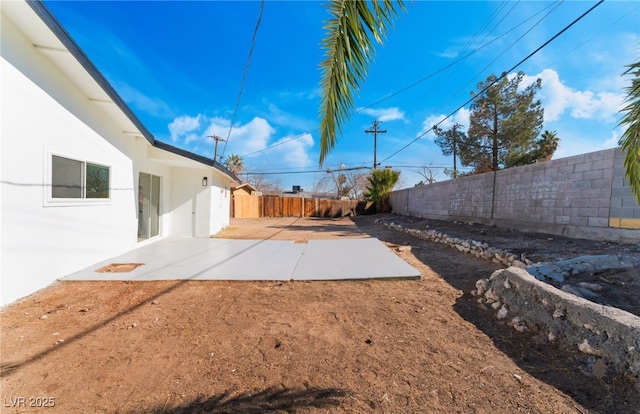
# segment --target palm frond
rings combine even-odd
[[[330,16],[324,27],[326,35],[321,44],[326,56],[320,65],[322,74],[321,83],[322,92],[320,114],[321,119],[320,124],[321,137],[320,144],[320,166],[334,147],[344,121],[348,120],[350,112],[354,105],[354,93],[359,89],[360,83],[366,76],[374,55],[374,38],[379,44],[392,24],[398,9],[404,10],[403,1],[379,0],[371,0],[371,7],[366,0],[332,0],[327,6]]]
[[[628,70],[623,74],[632,76],[631,85],[626,89],[628,93],[626,100],[627,105],[622,110],[625,114],[621,120],[619,125],[624,125],[626,128],[619,142],[622,150],[626,153],[624,163],[626,174],[630,181],[630,185],[637,202],[640,204],[640,62],[636,62],[628,66]]]

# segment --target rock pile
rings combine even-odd
[[[512,266],[520,268],[525,268],[533,263],[522,255],[517,255],[505,250],[493,247],[484,242],[468,239],[460,239],[432,229],[427,229],[423,230],[411,228],[406,228],[395,222],[382,219],[376,219],[375,223],[391,229],[409,234],[420,239],[443,244],[458,250],[463,253],[471,254],[478,258],[490,260],[495,263],[508,267]]]
[[[496,271],[490,278],[478,280],[472,293],[481,308],[495,312],[496,318],[506,323],[518,332],[530,332],[533,340],[542,343],[559,343],[567,349],[576,349],[590,358],[589,371],[599,378],[621,372],[632,377],[640,389],[640,318],[619,309],[606,307],[589,302],[603,286],[596,283],[579,282],[571,285],[565,282],[568,277],[584,272],[593,272],[607,269],[640,266],[638,256],[585,256],[545,263],[533,263],[522,255],[518,256],[506,250],[498,249],[480,241],[457,238],[432,229],[423,230],[405,227],[391,220],[377,219],[375,223],[397,231],[406,233],[420,239],[443,244],[460,251],[511,268]]]
[[[557,343],[565,349],[578,351],[587,357],[587,372],[601,378],[607,375],[614,375],[622,373],[634,381],[640,391],[640,317],[616,308],[601,306],[588,301],[536,279],[523,269],[510,268],[496,271],[487,279],[481,279],[476,282],[476,289],[471,292],[481,308],[493,311],[496,318],[519,332],[529,332],[533,341],[539,344]]]
[[[585,255],[576,258],[554,261],[556,262],[538,263],[527,267],[528,272],[539,280],[544,281],[546,279],[555,281],[559,283],[564,283],[566,277],[584,272],[594,272],[602,270],[621,268],[631,268],[638,264],[632,257],[609,255]]]

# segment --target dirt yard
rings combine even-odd
[[[372,223],[377,216],[335,220],[295,219],[237,220],[217,237],[306,240],[348,237],[377,237],[423,274],[421,280],[326,282],[229,282],[205,281],[119,282],[59,282],[1,310],[1,412],[89,413],[261,413],[265,412],[498,413],[640,413],[640,398],[627,379],[620,377],[597,379],[582,373],[588,357],[537,344],[478,308],[470,293],[477,279],[489,276],[498,266]],[[512,233],[512,240],[528,241],[539,255],[568,253],[578,245],[563,239]],[[429,226],[450,226],[449,231],[471,231],[498,247],[506,232],[484,227],[430,222]],[[596,251],[629,251],[630,247],[581,241]]]

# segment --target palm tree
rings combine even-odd
[[[552,131],[545,130],[541,135],[541,139],[539,143],[540,149],[540,157],[537,161],[549,161],[557,149],[559,144],[560,139],[557,135],[556,131],[550,132]]]
[[[226,159],[224,163],[226,168],[230,171],[236,176],[242,173],[244,169],[244,165],[242,157],[235,154],[229,154]]]
[[[640,61],[627,66],[629,67],[623,74],[632,76],[631,85],[625,89],[628,94],[626,100],[627,105],[623,108],[621,112],[625,112],[620,124],[627,127],[620,140],[619,144],[626,153],[624,163],[626,174],[630,181],[630,185],[638,203],[640,204]]]
[[[380,170],[373,170],[372,174],[367,179],[369,182],[364,196],[365,200],[374,202],[376,206],[376,212],[380,213],[390,211],[388,199],[390,193],[398,182],[400,176],[400,172],[385,168]]]
[[[320,134],[320,165],[322,165],[326,157],[334,147],[343,122],[347,120],[354,105],[354,94],[359,88],[359,82],[365,78],[375,52],[373,39],[382,44],[382,38],[392,24],[398,9],[405,10],[402,0],[395,2],[388,0],[333,0],[327,4],[331,17],[325,24],[326,37],[322,40],[322,46],[325,51],[325,58],[321,64],[322,74],[322,88]]]
[[[322,73],[322,96],[320,113],[321,117],[320,127],[321,135],[319,161],[321,165],[334,147],[343,122],[348,120],[350,111],[354,106],[353,93],[359,89],[359,82],[364,79],[374,54],[373,39],[380,43],[400,10],[405,10],[403,2],[399,0],[395,4],[390,0],[373,0],[369,2],[362,0],[331,0],[327,5],[331,17],[325,24],[326,35],[322,42],[322,46],[325,50],[325,60],[321,63]],[[635,197],[640,204],[640,61],[629,65],[625,74],[632,74],[632,84],[627,89],[627,106],[621,111],[626,113],[619,124],[628,126],[621,138],[619,143],[626,154],[624,165]]]

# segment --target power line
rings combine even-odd
[[[446,105],[465,88],[478,76],[484,72],[510,49],[519,42],[536,27],[554,11],[560,6],[561,2],[556,2],[556,6],[546,14],[539,19],[536,23],[527,30],[498,55],[490,62],[473,76],[472,79],[467,82],[463,85],[446,101],[437,108],[436,108],[435,112],[438,112],[440,108],[444,107]]]
[[[461,50],[461,51],[456,54],[456,57],[460,56],[470,48],[485,28],[489,26],[490,22],[497,17],[501,10],[506,6],[506,2],[502,2],[498,8],[494,12],[473,35]],[[477,44],[482,44],[506,17],[516,8],[519,3],[519,1],[513,3],[511,9],[489,30]],[[458,67],[454,67],[443,80],[436,82],[436,88],[430,93],[435,94],[457,71]],[[502,35],[493,40],[497,40],[527,21],[533,17],[532,16]],[[456,96],[454,94],[449,100]],[[538,11],[534,16],[539,13]]]
[[[301,138],[309,134],[318,130],[319,128],[315,129],[310,132],[305,132],[292,138],[282,141],[276,143],[267,147],[241,156],[242,158],[250,156],[273,148],[284,144]]]
[[[349,171],[367,169],[371,169],[371,167],[363,166],[358,167],[344,168],[331,169],[321,170],[314,170],[292,171],[287,171],[265,172],[243,172],[244,175],[272,175],[293,174],[297,174],[320,173],[328,173],[345,171]]]
[[[554,10],[557,8],[562,1],[557,1],[543,8],[499,36],[469,53],[461,58],[455,60],[448,65],[429,76],[431,76],[443,71],[443,70],[453,66],[494,42],[500,39],[531,20],[555,4],[559,5],[549,12],[525,32],[525,34],[530,32],[535,27]],[[459,94],[461,90],[469,84],[472,80],[476,78],[481,71],[468,81],[445,101],[438,106],[433,112],[435,113],[439,112],[441,108],[445,106]],[[434,93],[438,90],[440,86],[445,84],[448,79],[455,73],[455,69],[442,81],[438,81],[436,88],[431,92]],[[488,25],[489,19],[476,33],[472,39],[465,46],[460,53],[466,50],[470,43],[475,39],[482,28]],[[495,29],[499,23],[503,21],[506,16],[512,12],[515,7],[515,4],[500,21],[491,29],[489,33]],[[501,56],[510,48],[522,38],[522,36],[504,51],[499,55]],[[394,144],[386,153],[390,152],[399,144]],[[388,98],[388,97],[377,102],[376,104]],[[484,71],[489,65],[482,69]],[[411,86],[418,85],[416,83]],[[482,40],[486,39],[487,35]],[[491,63],[495,62],[496,58]],[[495,11],[494,15],[498,13]],[[389,96],[390,98],[393,94]]]
[[[491,45],[527,22],[549,7],[547,6],[541,10],[505,32],[499,36],[473,50],[465,55],[454,60],[448,64],[435,71],[416,81],[366,106],[361,108],[353,113],[356,114],[377,105],[410,89],[425,81],[465,60],[485,48]]]
[[[353,112],[354,115],[362,112],[396,96],[408,90],[458,64],[497,41],[526,23],[551,6],[547,6],[534,14],[488,42],[471,51],[465,55],[454,60],[448,64],[418,80],[376,101]],[[300,134],[294,137],[274,144],[241,156],[243,158],[263,152],[279,146],[289,142],[294,141],[319,130],[317,127],[316,129]],[[482,26],[486,26],[493,16]],[[468,45],[463,48],[463,51],[467,49]],[[512,8],[509,13],[514,9]],[[478,35],[476,34],[474,38]]]
[[[533,56],[542,49],[562,34],[605,1],[601,0],[590,8],[555,35],[548,40],[511,68],[506,71],[504,71],[502,75],[498,77],[492,82],[444,118],[433,126],[437,126],[444,122],[447,119],[451,117],[458,111],[481,95],[492,86]],[[389,159],[405,149],[427,134],[431,130],[427,130],[411,141],[400,149],[381,161],[383,162]]]
[[[253,34],[249,53],[243,74],[239,91],[234,110],[229,129],[225,143],[223,148],[222,155],[225,153],[228,142],[229,141],[239,106],[245,83],[250,65],[252,56],[256,41],[258,30],[261,23],[264,7],[265,0],[262,0],[261,2],[259,14],[254,30]]]

